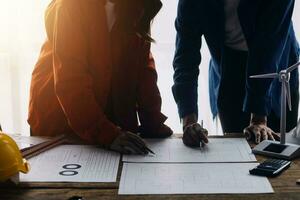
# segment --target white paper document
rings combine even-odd
[[[162,163],[167,162],[171,163],[193,162],[191,163],[214,162],[250,162],[257,161],[249,146],[246,140],[242,138],[231,138],[229,139],[217,138],[215,139],[209,139],[209,143],[202,149],[198,148],[191,148],[184,145],[181,139],[169,139],[159,140],[155,139],[145,140],[149,148],[154,151],[155,155],[150,154],[145,156],[139,155],[123,155],[123,162],[153,162]]]
[[[8,136],[12,137],[17,144],[20,150],[23,150],[31,147],[42,143],[51,140],[49,139],[42,138],[40,137],[36,137],[24,136],[16,134],[13,134]]]
[[[113,152],[101,149],[95,146],[81,145],[62,145],[50,150],[28,160],[31,166],[31,171],[27,174],[22,174],[20,178],[20,182],[116,182],[116,181],[120,158],[120,154]]]
[[[151,194],[232,194],[255,193],[274,193],[272,187],[267,178],[263,177],[255,176],[249,174],[249,170],[259,164],[255,163],[192,163],[186,164],[150,163],[124,163],[119,190],[119,194],[124,195],[131,195],[136,194],[140,195]]]

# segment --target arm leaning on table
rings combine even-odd
[[[197,94],[198,85],[199,67],[201,60],[200,50],[202,41],[201,40],[203,33],[201,29],[201,21],[198,15],[199,10],[199,5],[198,1],[179,0],[177,17],[175,23],[177,32],[176,41],[176,50],[173,64],[174,70],[174,84],[172,88],[174,97],[178,107],[180,117],[183,121],[183,129],[184,133],[183,138],[184,143],[189,146],[200,146],[200,141],[208,142],[207,135],[207,131],[197,123],[198,113],[198,92]]]
[[[49,20],[54,17],[53,24],[49,23],[46,25],[48,37],[52,42],[53,48],[53,59],[54,81],[55,92],[61,106],[71,128],[83,139],[92,143],[110,144],[120,133],[117,127],[108,120],[101,109],[96,100],[93,89],[93,81],[88,71],[88,41],[83,30],[82,23],[89,23],[84,18],[77,15],[83,12],[76,4],[69,1],[66,3],[61,5],[56,11],[55,15],[49,16]],[[105,26],[104,17],[98,21],[104,28]]]
[[[141,124],[140,129],[141,137],[146,138],[166,138],[172,135],[173,131],[166,125],[163,123],[168,119],[161,111],[162,100],[159,89],[157,85],[157,78],[158,78],[154,59],[150,50],[150,46],[148,43],[145,53],[146,61],[146,65],[142,66],[139,84],[138,85],[138,93],[137,102],[139,119]]]
[[[239,14],[244,33],[248,42],[249,54],[247,68],[247,76],[268,73],[274,73],[280,70],[281,61],[285,55],[283,55],[288,39],[290,29],[292,25],[292,19],[291,21],[295,1],[291,0],[283,1],[279,0],[255,2],[251,0],[242,1],[239,10]],[[271,111],[271,98],[270,89],[272,81],[271,79],[250,79],[248,76],[246,84],[246,96],[244,106],[244,111],[252,113],[252,117],[249,128],[248,126],[244,132],[249,136],[254,134],[256,143],[258,143],[262,140],[267,139],[279,139],[278,135],[274,133],[271,129],[267,127],[267,117]]]
[[[116,151],[123,153],[134,153],[143,154],[147,153],[144,142],[141,138],[130,132],[122,130],[106,117],[105,110],[110,89],[111,77],[111,66],[108,41],[109,35],[106,19],[106,14],[104,6],[106,1],[91,1],[79,0],[75,3],[71,0],[55,0],[49,5],[46,14],[46,25],[47,39],[42,49],[41,55],[33,73],[31,88],[31,94],[29,110],[29,121],[34,136],[50,136],[64,134],[77,135],[86,142],[92,144],[99,144]]]

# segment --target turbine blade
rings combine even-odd
[[[255,75],[249,77],[251,78],[273,78],[273,79],[278,77],[279,75],[276,73],[269,73],[271,74],[267,74]]]
[[[291,111],[292,110],[291,99],[291,95],[290,86],[289,82],[284,82],[284,85],[286,89],[286,96],[288,104],[289,110]]]
[[[287,73],[290,73],[291,72],[300,66],[300,62],[297,63],[288,68],[287,68],[286,72],[287,70]]]

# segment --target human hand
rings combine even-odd
[[[183,139],[182,137],[182,139],[184,144],[191,147],[200,147],[200,142],[202,142],[206,144],[208,143],[208,131],[201,126],[201,125],[197,123],[187,125],[184,129]]]
[[[142,138],[135,134],[127,131],[122,131],[122,133],[114,140],[110,146],[110,149],[118,152],[124,154],[136,154],[145,155],[149,153],[146,147],[146,145]]]
[[[201,125],[197,123],[197,115],[195,114],[191,114],[186,116],[182,119],[183,123],[183,133],[184,131],[183,137],[182,139],[184,144],[191,147],[200,147],[200,142],[207,143],[208,143],[208,137],[207,139],[208,133],[208,131],[201,126]]]
[[[260,116],[253,114],[252,115],[250,125],[243,130],[245,131],[243,131],[248,141],[253,141],[257,144],[264,140],[280,140],[280,136],[267,126],[267,120],[266,116]]]

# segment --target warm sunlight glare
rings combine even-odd
[[[27,46],[29,42],[34,38],[40,40],[44,38],[44,34],[40,34],[40,30],[43,30],[43,15],[45,8],[50,1],[48,0],[0,0],[0,52],[11,50],[12,46]]]

